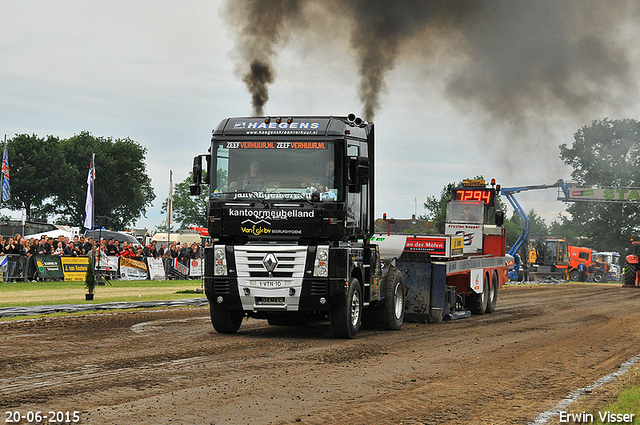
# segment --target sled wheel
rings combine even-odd
[[[490,313],[494,312],[496,307],[498,295],[498,289],[499,283],[498,276],[496,271],[494,271],[493,275],[491,288],[489,292],[489,297],[486,310],[486,313],[490,314]]]

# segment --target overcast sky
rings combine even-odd
[[[173,170],[175,183],[186,179],[195,155],[207,152],[211,131],[225,116],[252,115],[251,97],[236,71],[238,57],[235,30],[221,11],[222,1],[103,0],[99,2],[76,0],[5,0],[0,5],[0,132],[10,137],[23,133],[66,138],[85,130],[96,136],[133,139],[147,149],[147,168],[157,197],[146,216],[136,224],[152,230],[165,219],[159,209],[169,190],[169,170]],[[640,102],[596,102],[577,113],[564,113],[562,109],[539,112],[529,110],[522,122],[503,123],[480,103],[468,104],[451,97],[452,80],[461,70],[473,69],[472,54],[458,55],[450,62],[445,49],[430,57],[408,54],[406,49],[386,76],[386,89],[380,93],[380,106],[375,115],[377,151],[376,214],[402,218],[425,213],[422,204],[427,196],[438,195],[445,184],[480,174],[497,179],[504,187],[550,183],[569,178],[571,170],[560,162],[558,144],[572,144],[573,133],[596,118],[640,118]],[[349,37],[299,37],[278,45],[273,61],[277,74],[264,110],[266,115],[331,115],[362,114],[363,105],[357,93],[360,80]],[[533,208],[549,222],[565,209],[553,189],[524,193],[517,197],[525,209]],[[638,82],[638,31],[634,25],[626,25],[619,44],[624,47],[630,80]],[[44,172],[65,173],[53,164],[42,164]],[[97,163],[98,185],[110,184],[100,180],[100,163]],[[1,210],[17,218],[20,213]],[[480,87],[483,80],[470,80]],[[635,93],[636,87],[628,87],[628,93]]]

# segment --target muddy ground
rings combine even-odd
[[[91,424],[474,424],[528,424],[575,390],[593,384],[597,379],[618,370],[623,362],[640,354],[640,291],[612,285],[531,285],[502,288],[495,313],[441,324],[405,323],[400,332],[361,331],[355,340],[334,340],[327,322],[303,328],[269,326],[266,322],[246,319],[237,335],[216,334],[209,321],[208,307],[112,313],[0,323],[0,405],[6,423],[9,411],[78,412],[82,423]]]

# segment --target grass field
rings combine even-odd
[[[111,280],[103,286],[96,286],[94,301],[85,301],[86,290],[82,281],[76,282],[69,281],[43,282],[0,282],[0,308],[5,307],[34,306],[41,305],[92,303],[147,301],[159,301],[203,297],[204,293],[196,293],[196,289],[202,288],[201,280],[133,281]]]

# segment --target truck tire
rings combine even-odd
[[[488,302],[489,296],[489,290],[490,286],[488,280],[488,276],[485,275],[485,281],[483,287],[483,292],[479,294],[475,292],[471,291],[469,298],[469,310],[474,314],[478,314],[480,315],[485,313],[487,309]]]
[[[489,292],[489,297],[486,310],[486,313],[489,314],[494,312],[496,307],[498,295],[498,289],[499,283],[498,276],[496,271],[494,271],[491,283],[491,288]]]
[[[397,267],[391,267],[389,271],[383,279],[385,291],[384,311],[381,324],[383,329],[392,330],[400,330],[404,320],[405,294],[405,287],[402,273]]]
[[[330,318],[330,325],[333,335],[337,338],[355,338],[361,324],[363,304],[362,293],[359,282],[356,278],[352,278],[349,283],[349,287],[346,296],[340,305],[331,309]]]
[[[231,310],[215,307],[214,305],[210,305],[210,315],[212,324],[215,330],[220,333],[232,334],[237,332],[241,325],[244,317],[244,312],[240,310]]]
[[[574,270],[569,273],[569,281],[575,282],[579,282],[582,281],[582,274],[581,272],[577,270]]]
[[[594,274],[594,278],[593,278],[595,283],[603,283],[604,281],[604,274],[599,272]]]
[[[636,282],[637,264],[626,262],[624,272],[624,286],[636,286]]]

